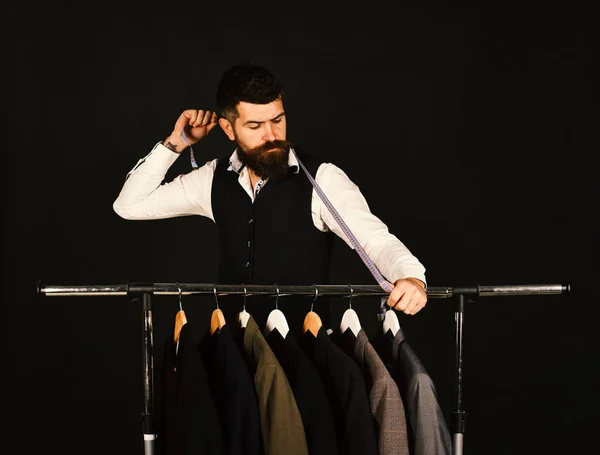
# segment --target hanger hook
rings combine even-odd
[[[182,291],[179,285],[179,282],[177,282],[177,288],[179,292],[178,291],[179,300],[179,304],[180,310],[183,310],[182,305]]]
[[[243,286],[244,292],[243,309],[244,312],[246,312],[246,302],[247,294],[247,290],[245,286],[245,285]]]
[[[277,284],[275,282],[275,285],[277,292],[276,296],[275,309],[278,309],[278,301],[280,293],[279,289]]]
[[[351,310],[352,306],[351,306],[353,295],[353,289],[351,284],[348,285],[350,289],[350,294],[349,307]]]
[[[318,290],[316,284],[313,284],[315,296],[311,304],[311,306],[310,311],[313,312],[315,302],[318,297]]]
[[[219,309],[219,305],[218,298],[217,294],[216,285],[213,285],[213,290],[216,304],[216,308]]]

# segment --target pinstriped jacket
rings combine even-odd
[[[366,377],[367,382],[370,386],[369,391],[369,399],[372,413],[378,425],[377,431],[378,441],[378,455],[409,455],[409,450],[405,410],[397,384],[374,348],[369,341],[364,329],[361,329],[357,335],[353,353],[355,359]]]

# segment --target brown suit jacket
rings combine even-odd
[[[254,382],[258,398],[261,427],[265,450],[265,455],[308,455],[308,451],[305,433],[300,413],[290,385],[284,371],[264,337],[254,319],[250,316],[244,333],[243,344],[245,353],[248,359],[255,368]]]
[[[369,397],[372,412],[378,425],[378,455],[409,455],[409,449],[405,410],[397,384],[369,340],[363,328],[356,338],[356,343],[354,347],[354,356],[370,384]]]

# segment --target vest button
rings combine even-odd
[[[247,269],[250,265],[250,261],[248,261],[245,265],[245,266]]]
[[[253,224],[254,223],[254,219],[252,217],[248,222],[248,224]]]
[[[251,245],[251,242],[249,241],[248,240],[247,245],[250,249]]]

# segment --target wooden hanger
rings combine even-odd
[[[359,331],[361,330],[361,326],[360,321],[357,314],[353,308],[352,310],[351,303],[353,295],[353,291],[351,285],[349,285],[351,291],[350,298],[349,307],[344,313],[341,320],[340,326],[340,330],[342,334],[346,332],[349,328],[353,332],[355,336],[358,336]]]
[[[322,327],[322,323],[321,319],[317,313],[313,311],[314,306],[314,302],[315,302],[318,296],[318,290],[315,284],[315,297],[311,305],[310,311],[307,314],[304,320],[303,327],[303,333],[310,331],[316,338],[320,328]]]
[[[284,314],[278,307],[279,290],[276,284],[277,295],[275,304],[276,308],[270,312],[266,322],[264,333],[265,336],[269,334],[273,329],[277,329],[278,331],[284,339],[289,331],[289,326]]]
[[[395,311],[391,308],[385,312],[385,317],[383,323],[383,333],[385,334],[389,331],[391,331],[394,337],[400,328],[399,320],[397,315]]]
[[[243,308],[241,312],[239,313],[238,318],[239,323],[241,328],[246,328],[248,320],[250,315],[249,314],[246,310],[246,305],[247,291],[244,285],[244,295]]]
[[[179,341],[180,335],[182,328],[187,322],[186,315],[182,307],[182,293],[181,288],[177,284],[179,292],[179,304],[180,310],[176,314],[173,340],[177,343],[176,348],[176,354],[178,351]]]
[[[216,286],[214,288],[214,294],[217,308],[212,312],[210,326],[210,335],[213,335],[217,330],[221,330],[225,325],[226,323],[223,312],[219,307]]]
[[[187,323],[187,319],[184,311],[183,310],[179,310],[176,315],[175,321],[174,334],[174,341],[177,342],[179,341],[181,330],[183,326]]]

